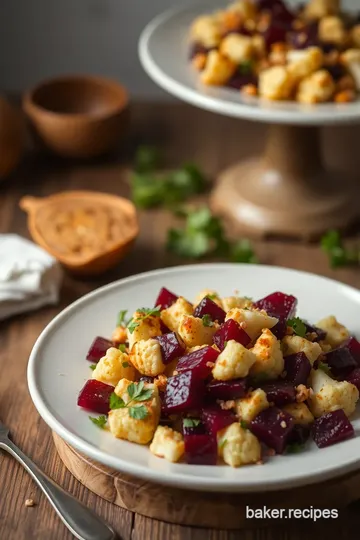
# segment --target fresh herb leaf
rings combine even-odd
[[[92,371],[94,371],[96,369],[97,365],[96,364],[92,364],[89,366]]]
[[[117,326],[123,326],[124,324],[126,315],[128,310],[122,310],[118,313],[117,320]]]
[[[153,390],[151,389],[146,389],[142,391],[142,393],[137,396],[136,399],[137,402],[147,401],[148,400],[152,397],[153,393]]]
[[[204,327],[209,327],[213,326],[213,322],[209,314],[205,314],[202,318],[202,322]]]
[[[149,173],[140,175],[135,173],[131,177],[132,200],[137,207],[145,209],[156,207],[163,203],[166,198],[166,194],[169,190],[169,185],[165,178],[154,175]]]
[[[360,263],[360,250],[346,249],[343,244],[339,231],[334,230],[330,230],[322,237],[321,242],[321,247],[328,255],[331,268],[337,268],[349,265],[358,264]]]
[[[110,396],[110,409],[113,410],[123,408],[125,408],[125,403],[123,399],[113,392]]]
[[[227,442],[228,442],[226,438],[221,440],[219,445],[220,449],[223,449]]]
[[[183,421],[183,426],[187,428],[191,428],[199,426],[201,422],[200,419],[184,418]]]
[[[290,454],[294,454],[299,453],[303,451],[305,447],[303,444],[297,443],[290,443],[292,444],[288,444],[286,448],[286,453]]]
[[[238,71],[239,71],[241,75],[247,75],[252,73],[253,67],[253,62],[250,60],[244,60],[238,67]]]
[[[130,333],[133,333],[138,326],[139,326],[140,322],[151,316],[160,317],[161,310],[160,306],[156,306],[155,308],[142,308],[137,310],[138,314],[136,318],[132,318],[129,322],[127,326],[128,329]]]
[[[246,422],[243,420],[240,421],[240,426],[244,429],[249,429],[248,426],[247,422]]]
[[[225,349],[228,343],[228,341],[224,341],[224,346],[223,344],[224,348]]]
[[[132,407],[129,408],[129,414],[131,418],[140,420],[144,419],[148,416],[148,412],[147,408],[143,405],[140,406]]]
[[[152,171],[160,166],[160,155],[158,151],[155,147],[142,145],[138,148],[136,152],[135,159],[135,170],[140,173],[143,173]]]
[[[104,415],[102,415],[98,417],[93,417],[89,416],[89,419],[97,426],[103,430],[107,422],[107,417]]]
[[[168,232],[167,245],[166,243],[167,250],[175,253],[181,256],[191,258],[200,258],[211,252],[211,243],[209,238],[206,233],[199,231],[185,231],[178,229],[170,229]]]
[[[211,300],[214,300],[219,298],[217,294],[215,293],[213,294],[209,294],[205,296],[207,298]]]
[[[195,194],[202,193],[206,188],[206,181],[204,176],[196,165],[189,163],[170,174],[169,181],[173,192],[177,192],[178,200],[184,200]]]
[[[118,348],[122,353],[125,353],[126,351],[126,345],[124,344],[120,344],[119,343]]]
[[[129,362],[125,361],[123,362],[122,363],[122,367],[126,368],[130,367],[130,366]]]
[[[139,392],[140,394],[144,387],[144,381],[140,381],[139,383],[134,383],[134,382],[129,385],[127,389],[127,392],[131,400],[135,399],[135,398]]]
[[[233,262],[253,264],[257,264],[258,260],[255,254],[251,244],[249,240],[243,239],[234,244],[231,249],[231,259]]]
[[[287,325],[291,327],[294,330],[295,334],[301,337],[305,337],[306,333],[306,326],[302,320],[298,317],[293,317],[295,318],[290,319],[287,321]]]
[[[322,370],[323,371],[328,375],[331,375],[331,370],[330,366],[327,363],[320,361],[318,363],[318,369]]]

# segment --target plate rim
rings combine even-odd
[[[341,108],[335,103],[329,113],[318,116],[306,107],[296,110],[290,111],[278,109],[255,108],[243,103],[235,103],[228,101],[224,98],[209,96],[173,78],[160,68],[149,50],[149,44],[159,27],[178,14],[205,6],[204,2],[188,3],[170,8],[155,16],[145,27],[141,33],[138,44],[138,55],[143,68],[148,75],[153,81],[170,94],[199,108],[230,117],[266,123],[276,123],[289,125],[310,126],[353,124],[360,122],[360,101],[357,101],[357,109],[351,104],[346,104],[346,108]],[[327,104],[316,104],[318,112],[322,106]]]
[[[187,476],[173,471],[169,475],[165,475],[146,466],[130,463],[119,456],[115,458],[91,444],[85,441],[62,425],[48,408],[36,383],[36,359],[44,341],[68,315],[79,307],[87,303],[104,292],[135,281],[153,276],[160,276],[181,271],[187,273],[195,269],[203,271],[229,268],[261,268],[292,273],[319,279],[331,285],[341,286],[359,296],[360,290],[340,281],[318,274],[281,266],[244,264],[240,263],[202,263],[196,264],[181,265],[138,273],[101,286],[74,301],[54,317],[42,331],[36,340],[30,354],[27,369],[27,378],[29,392],[34,405],[40,415],[47,425],[69,444],[85,455],[109,467],[121,472],[159,484],[198,491],[253,493],[272,491],[279,489],[286,490],[336,478],[355,470],[360,467],[360,456],[347,463],[336,468],[329,467],[319,472],[313,471],[311,479],[300,475],[291,477],[291,486],[288,479],[274,480],[265,484],[255,483],[229,484],[226,479]],[[200,467],[196,465],[187,465],[191,467]]]

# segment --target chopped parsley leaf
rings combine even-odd
[[[209,327],[213,326],[213,322],[209,314],[205,314],[202,318],[202,322],[204,327]]]
[[[287,325],[291,327],[294,330],[295,334],[301,337],[305,337],[306,333],[306,326],[302,320],[298,317],[293,317],[295,318],[290,319],[287,321]]]
[[[201,422],[200,419],[184,418],[183,421],[183,426],[187,428],[190,428],[199,426]]]
[[[93,417],[89,416],[89,419],[97,426],[103,430],[107,422],[107,417],[104,415],[102,415],[98,417]]]

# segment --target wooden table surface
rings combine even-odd
[[[341,512],[338,521],[316,523],[298,522],[285,527],[277,523],[275,528],[262,528],[260,524],[249,523],[249,529],[231,532],[196,529],[171,525],[146,518],[118,508],[92,494],[70,475],[56,455],[49,429],[36,412],[27,390],[26,371],[28,356],[39,333],[58,312],[71,302],[95,288],[110,281],[143,271],[187,262],[164,252],[164,241],[167,229],[174,219],[166,211],[147,211],[140,214],[141,234],[131,255],[115,270],[96,280],[81,280],[66,276],[63,283],[60,305],[0,322],[0,418],[10,429],[14,442],[56,481],[111,523],[123,540],[232,540],[239,538],[246,540],[302,540],[319,536],[342,539],[358,538],[360,523],[360,504],[355,503]],[[133,126],[126,146],[115,157],[89,164],[67,162],[30,152],[17,172],[0,186],[0,233],[12,232],[27,236],[26,217],[18,208],[19,198],[25,194],[44,196],[66,189],[90,189],[128,195],[127,174],[131,150],[140,142],[161,144],[167,165],[172,166],[191,160],[197,162],[214,178],[221,169],[244,156],[261,149],[264,131],[263,126],[220,117],[179,104],[154,105],[138,104],[133,107]],[[23,469],[8,455],[0,453],[0,540],[70,540],[72,536],[59,520],[43,496]],[[330,270],[326,258],[317,246],[288,241],[273,240],[265,242],[256,242],[256,249],[262,263],[291,267],[333,277],[348,284],[360,287],[360,269]],[[324,132],[324,149],[326,161],[340,170],[360,170],[360,154],[357,149],[358,128],[338,128]],[[37,506],[30,508],[24,506],[27,498],[33,498]]]

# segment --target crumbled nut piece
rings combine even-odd
[[[276,453],[274,449],[270,448],[267,451],[267,455],[270,456],[275,456]]]
[[[205,68],[207,56],[203,53],[197,53],[192,60],[192,65],[197,71],[201,71]]]
[[[356,93],[352,90],[343,90],[343,91],[336,93],[334,97],[334,101],[337,103],[347,103],[355,101],[356,97]]]
[[[208,361],[206,364],[206,366],[212,369],[215,365],[215,363],[213,362]]]
[[[257,30],[259,33],[263,33],[267,30],[271,23],[271,15],[267,13],[263,13],[260,17],[260,18],[257,25]]]
[[[26,507],[34,507],[35,505],[35,501],[32,499],[26,499],[25,504]]]
[[[259,460],[254,464],[257,465],[263,465],[264,464],[263,460],[259,459],[261,460]]]
[[[235,401],[233,400],[229,400],[227,401],[219,401],[220,407],[224,410],[229,410],[234,408],[235,406]]]
[[[287,426],[286,422],[285,421],[281,421],[280,426],[285,429]]]
[[[332,50],[324,56],[324,64],[327,65],[334,65],[338,63],[340,59],[340,53],[336,50]]]
[[[159,391],[165,391],[167,383],[167,378],[165,375],[161,374],[159,376],[154,379],[154,383],[157,387]]]
[[[340,78],[337,82],[337,89],[338,91],[349,90],[355,90],[356,87],[355,82],[352,76],[350,75],[344,75],[344,76]]]
[[[305,386],[306,385],[301,384],[296,387],[296,401],[299,403],[306,401],[309,397],[310,393],[309,389]]]
[[[253,84],[247,84],[241,88],[241,92],[247,95],[252,96],[257,96],[257,87]]]
[[[115,345],[123,344],[126,343],[127,339],[127,332],[126,327],[122,326],[117,326],[113,332],[112,336],[112,340]]]
[[[317,336],[316,332],[308,332],[310,333],[306,333],[305,338],[310,341],[313,342],[317,339],[318,336]]]

